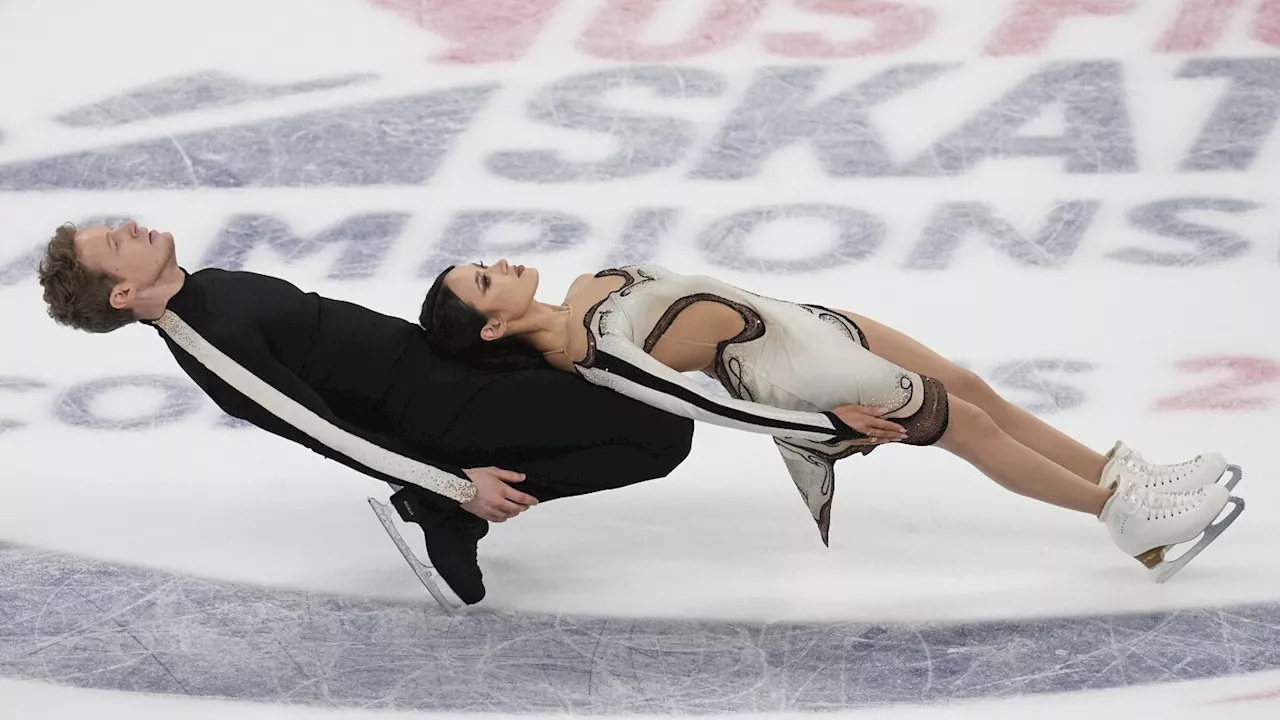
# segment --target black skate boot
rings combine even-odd
[[[418,525],[423,531],[430,566],[424,565],[404,543],[391,520],[386,506],[371,498],[369,502],[390,536],[426,588],[445,609],[452,612],[481,601],[486,594],[477,558],[478,542],[489,530],[488,523],[457,507],[444,507],[422,497],[425,492],[412,488],[403,488],[391,496],[389,501],[404,522]]]
[[[419,491],[404,488],[392,495],[391,501],[403,521],[419,525],[424,533],[427,552],[432,565],[443,580],[463,602],[469,605],[477,603],[485,596],[482,573],[478,565],[478,543],[489,531],[488,523],[459,508],[442,508],[428,502],[423,502]]]

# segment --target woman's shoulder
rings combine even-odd
[[[638,274],[642,277],[651,276],[655,273],[666,273],[665,268],[649,265],[629,265],[608,268],[592,273],[581,274],[572,282],[566,294],[571,297],[577,292],[586,291],[594,285],[598,285],[594,290],[598,291],[602,288],[609,288],[606,293],[628,284],[627,278],[635,279]]]
[[[594,277],[603,277],[623,274],[633,277],[637,275],[653,277],[660,276],[671,276],[678,275],[666,267],[655,263],[640,263],[608,268],[596,273]]]
[[[580,290],[584,285],[596,277],[596,275],[591,273],[585,273],[576,277],[570,286],[567,292],[571,296],[576,290]]]

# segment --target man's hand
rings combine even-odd
[[[512,488],[507,483],[524,481],[525,477],[523,474],[492,467],[464,469],[464,472],[476,487],[477,491],[475,498],[461,505],[463,509],[489,522],[500,523],[524,511],[538,502],[535,498]]]

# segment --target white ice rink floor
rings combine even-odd
[[[6,0],[0,10],[0,511],[0,718],[352,718],[481,715],[975,717],[1274,718],[1280,710],[1280,491],[1275,483],[1280,425],[1280,214],[1276,122],[1280,109],[1280,4],[1266,0],[102,0]],[[183,267],[225,266],[278,275],[306,289],[412,319],[432,276],[447,262],[507,258],[542,269],[540,299],[558,301],[573,276],[635,261],[710,274],[763,294],[854,310],[892,325],[977,371],[1002,393],[1102,452],[1120,438],[1160,463],[1214,449],[1244,467],[1245,513],[1225,535],[1169,583],[1156,586],[1095,520],[1015,497],[941,450],[895,447],[840,462],[830,548],[823,547],[769,439],[700,424],[689,460],[670,476],[626,489],[544,504],[491,532],[480,547],[489,598],[464,617],[443,616],[385,537],[364,498],[386,499],[387,486],[252,428],[234,426],[187,380],[152,330],[137,326],[100,338],[57,327],[45,316],[33,265],[57,224],[129,217],[174,234]]]

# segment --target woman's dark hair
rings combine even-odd
[[[487,321],[485,315],[463,301],[445,285],[445,278],[455,266],[450,266],[438,275],[425,297],[420,310],[419,324],[425,332],[429,344],[447,358],[475,368],[494,371],[510,371],[541,368],[552,369],[540,352],[520,337],[508,336],[492,341],[485,341],[480,334]]]

